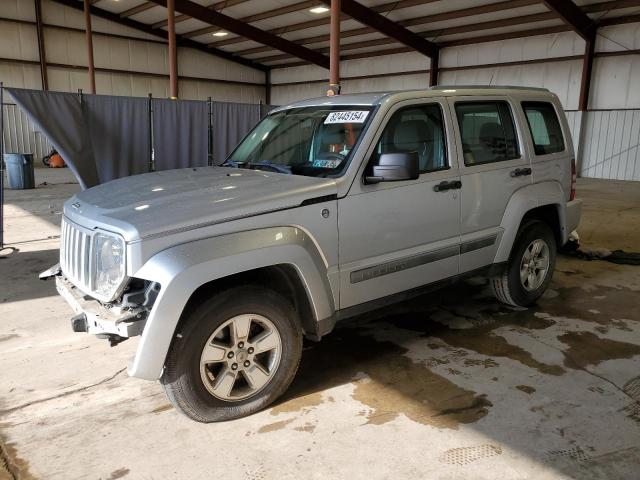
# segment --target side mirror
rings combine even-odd
[[[392,153],[382,154],[377,165],[373,166],[373,176],[365,176],[365,183],[370,184],[374,184],[382,182],[413,180],[419,178],[419,157],[417,152],[404,152],[402,153]]]

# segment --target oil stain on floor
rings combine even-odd
[[[336,386],[353,382],[355,389],[352,397],[368,407],[365,415],[369,424],[382,424],[390,421],[402,414],[417,422],[439,427],[456,428],[460,424],[472,423],[485,416],[491,403],[485,396],[461,387],[444,377],[433,372],[422,364],[415,362],[406,356],[407,349],[388,341],[378,341],[372,335],[363,334],[352,328],[340,328],[321,342],[306,349],[300,369],[284,400],[271,411],[275,414],[301,409],[321,402],[321,392]]]
[[[507,358],[546,375],[561,376],[569,369],[580,369],[608,360],[626,358],[640,354],[640,346],[599,337],[591,332],[566,332],[557,338],[567,346],[564,365],[548,363],[536,358],[524,348],[510,343],[495,330],[506,327],[519,331],[544,330],[557,324],[551,317],[579,318],[591,323],[598,323],[599,327],[625,329],[624,319],[633,318],[633,312],[628,302],[629,290],[604,287],[595,296],[577,287],[558,288],[529,310],[505,307],[488,294],[486,282],[468,282],[385,309],[369,316],[363,328],[353,327],[347,322],[317,344],[309,344],[305,350],[299,372],[285,397],[271,410],[273,415],[313,408],[322,403],[322,391],[348,383],[354,384],[353,398],[367,406],[362,412],[369,424],[383,424],[403,415],[417,422],[438,427],[456,428],[461,424],[473,423],[486,416],[492,404],[486,396],[462,387],[429,369],[429,364],[417,363],[407,356],[408,349],[391,341],[376,339],[371,333],[379,327],[392,331],[413,331],[430,340],[439,339],[442,343],[430,341],[428,347],[436,352],[432,366],[449,363],[447,356],[460,357],[453,360],[465,365],[483,365],[487,368],[498,367],[500,358]],[[519,384],[516,388],[529,395],[535,392],[535,387]],[[613,312],[602,308],[601,297],[607,298],[606,306],[616,305]],[[465,328],[454,328],[446,319],[465,323]],[[471,351],[489,358],[477,359],[467,357]],[[569,305],[580,305],[575,311]],[[627,301],[615,302],[618,297]]]

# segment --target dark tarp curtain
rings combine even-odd
[[[36,126],[49,140],[64,159],[78,180],[83,190],[99,184],[99,180],[90,139],[78,95],[70,93],[50,92],[22,89],[6,88],[16,103],[29,117]]]
[[[100,183],[104,183],[113,179],[148,172],[150,160],[150,148],[149,101],[145,98],[124,97],[95,95],[83,95],[83,110],[87,123],[96,166]]]
[[[250,130],[257,124],[261,117],[262,106],[258,104],[246,104],[226,102],[214,102],[212,107],[213,113],[213,161],[215,165],[221,164]]]
[[[153,138],[155,167],[157,171],[170,169],[203,166],[208,165],[208,107],[207,102],[199,101],[179,101],[167,99],[153,99]]]
[[[6,88],[17,104],[60,153],[84,189],[118,178],[149,171],[150,156],[149,145],[150,131],[148,98],[141,98],[39,91],[35,90]],[[208,165],[209,113],[208,101],[153,99],[153,146],[156,171]],[[271,107],[265,105],[224,102],[212,102],[212,153],[214,164],[220,164]]]

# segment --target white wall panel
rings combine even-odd
[[[440,63],[440,68],[521,61],[548,58],[580,55],[584,54],[584,41],[578,36],[570,32],[550,35],[542,35],[526,38],[461,46],[442,49]]]
[[[585,125],[584,148],[580,172],[581,176],[596,178],[600,178],[624,180],[640,180],[640,110],[614,110],[610,111],[596,111],[588,112]]]
[[[36,65],[28,65],[9,62],[0,62],[0,81],[1,79],[6,87],[11,87],[37,89],[41,89],[40,67]]]
[[[41,160],[43,156],[49,153],[51,147],[45,136],[41,134],[29,120],[27,116],[15,105],[10,104],[5,106],[3,111],[5,128],[3,133],[4,143],[4,148],[6,153],[33,153],[36,167],[41,165]],[[11,99],[5,97],[5,103],[10,103]]]
[[[640,108],[640,55],[626,55],[622,56],[595,58],[590,101],[590,109],[607,109]]]
[[[596,44],[596,52],[607,52],[618,51],[626,49],[640,49],[640,23],[630,23],[626,24],[599,28]]]
[[[178,62],[179,74],[193,77],[206,78],[212,78],[259,83],[264,83],[265,79],[265,74],[261,71],[219,58],[203,52],[196,50],[184,48],[178,48]]]
[[[440,73],[440,83],[444,85],[506,85],[521,86],[544,87],[557,94],[565,109],[577,109],[579,96],[581,73],[581,61],[558,62],[489,68],[484,68],[444,72]]]
[[[84,29],[83,11],[63,6],[47,0],[43,0],[43,23],[74,28]],[[92,30],[95,32],[103,32],[128,36],[156,41],[161,40],[159,37],[152,35],[108,21],[99,17],[92,17]],[[18,2],[33,5],[33,1],[27,0],[13,0]],[[27,20],[35,20],[35,13],[32,6],[32,16]]]
[[[38,57],[37,36],[34,28],[28,25],[23,25],[0,20],[0,57],[4,58],[19,59],[37,61]]]
[[[35,19],[35,7],[33,1],[17,0],[0,0],[0,7],[1,17],[7,18],[31,21]]]
[[[565,113],[569,127],[572,139],[573,147],[575,155],[579,155],[579,148],[580,132],[582,112],[580,111],[566,111]]]

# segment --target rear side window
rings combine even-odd
[[[520,157],[514,124],[510,108],[507,102],[498,101],[490,102],[466,102],[456,103],[455,107],[461,135],[465,165],[470,166],[515,159]]]
[[[564,141],[560,125],[554,108],[552,104],[543,102],[523,102],[522,106],[526,116],[533,142],[536,155],[542,155],[560,152],[564,150]]]

